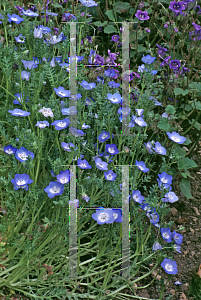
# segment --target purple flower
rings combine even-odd
[[[106,180],[110,181],[114,181],[117,176],[117,174],[116,174],[111,170],[107,171],[109,172],[104,172],[104,176]]]
[[[165,258],[161,264],[161,265],[167,274],[173,274],[173,275],[177,274],[178,271],[176,261],[173,261],[169,259]]]
[[[28,81],[31,75],[31,73],[26,71],[22,71],[21,73],[21,77],[23,81],[25,78],[27,82]]]
[[[175,12],[177,13],[183,11],[181,10],[185,10],[185,8],[184,1],[176,2],[177,1],[174,1],[170,2],[169,10],[170,9]]]
[[[169,57],[166,57],[163,61],[160,66],[163,67],[161,66],[168,65],[169,64],[168,60],[172,57],[171,56],[167,56]]]
[[[59,183],[64,184],[69,183],[71,178],[73,178],[71,177],[75,175],[72,174],[71,175],[69,170],[64,170],[66,171],[61,171],[59,175],[57,175],[57,180]]]
[[[142,196],[140,191],[138,190],[134,191],[135,190],[133,190],[132,194],[133,192],[132,196],[133,200],[138,203],[142,204],[142,201],[144,201],[144,197]]]
[[[136,159],[136,165],[138,168],[139,169],[145,173],[146,173],[150,170],[144,165],[146,164],[142,161],[138,162]]]
[[[169,67],[174,70],[178,70],[180,68],[181,64],[179,60],[171,60],[169,64]]]
[[[172,232],[171,232],[170,228],[161,228],[161,235],[163,239],[169,243],[172,242],[173,236]]]
[[[157,54],[161,56],[164,56],[166,51],[168,51],[168,49],[160,46],[157,44],[155,45],[159,48]]]
[[[65,90],[63,87],[59,86],[58,88],[54,88],[55,91],[58,96],[63,98],[64,97],[69,97],[70,95],[70,91],[69,90]]]
[[[30,115],[30,112],[24,111],[20,109],[15,109],[13,110],[9,110],[8,112],[12,114],[14,116],[19,116],[24,117]]]
[[[57,130],[61,130],[66,128],[70,125],[68,124],[71,123],[68,118],[66,118],[62,120],[57,120],[52,123],[51,124],[51,125],[55,125],[55,129]]]
[[[176,244],[181,244],[183,239],[183,236],[181,234],[177,233],[174,231],[173,232],[173,238]]]
[[[88,83],[87,81],[83,80],[81,84],[79,81],[79,84],[86,90],[90,90],[96,87],[96,83]]]
[[[18,149],[12,146],[12,145],[8,145],[4,147],[4,152],[8,154],[8,155],[15,154],[15,153]]]
[[[38,28],[38,29],[42,29],[42,33],[45,34],[47,34],[52,31],[51,30],[49,27],[46,26],[45,28],[43,25],[39,25]],[[47,15],[47,12],[46,13]],[[53,28],[54,28],[54,27],[53,26]]]
[[[48,197],[52,199],[53,197],[58,196],[62,194],[64,190],[64,185],[58,182],[54,182],[52,180],[49,184],[44,190],[48,195]]]
[[[28,156],[30,156],[33,160],[34,156],[34,153],[30,151],[29,152],[26,148],[22,147],[20,149],[15,152],[15,156],[17,160],[21,162],[25,162],[26,161]]]
[[[101,208],[96,209],[96,213],[93,213],[92,216],[93,219],[96,220],[99,225],[105,224],[112,223],[115,221],[113,214],[113,210],[111,209],[104,209],[103,207],[99,207]]]
[[[33,182],[33,180],[28,177],[30,176],[25,173],[21,174],[15,174],[15,179],[11,179],[12,184],[14,185],[14,189],[17,190],[20,188],[25,189],[27,192],[28,188],[28,184],[34,183]]]
[[[114,35],[112,36],[110,41],[118,42],[120,37],[118,35]]]
[[[186,140],[186,138],[182,136],[181,136],[176,132],[171,132],[173,133],[167,132],[167,134],[169,138],[170,139],[175,142],[179,144],[183,144]]]
[[[84,160],[78,159],[77,164],[78,162],[78,167],[80,167],[82,169],[91,169],[92,168],[87,161],[88,160]]]
[[[166,155],[166,149],[163,147],[161,145],[158,141],[157,143],[156,141],[155,146],[153,149],[154,150],[159,154],[164,155]]]
[[[134,15],[140,20],[148,20],[149,19],[148,12],[146,11],[142,12],[144,11],[138,10],[136,14]]]
[[[34,126],[38,126],[40,128],[44,128],[48,126],[49,126],[49,122],[45,121],[37,121],[37,124]]]
[[[8,16],[8,20],[11,24],[11,22],[15,22],[16,24],[20,24],[24,19],[15,14],[9,15],[11,14],[6,15]]]

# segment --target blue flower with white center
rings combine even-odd
[[[96,213],[94,213],[92,214],[92,218],[100,225],[104,224],[113,223],[114,221],[113,210],[111,209],[105,209],[102,207],[97,209],[96,208]]]
[[[22,33],[21,35],[20,33],[18,37],[15,37],[15,40],[19,43],[24,43],[25,42],[25,38],[26,37],[22,36]]]
[[[137,119],[136,117],[134,121],[138,126],[142,127],[147,126],[147,124],[142,117],[138,117]]]
[[[146,142],[148,143],[145,143],[146,150],[151,154],[154,152],[152,150],[153,146],[151,142]]]
[[[70,99],[75,101],[82,97],[83,96],[79,93],[76,95],[70,95]]]
[[[178,271],[176,261],[173,261],[169,259],[165,258],[161,264],[162,268],[164,269],[167,274],[173,274],[173,275],[177,274]]]
[[[67,69],[65,70],[69,72],[70,71],[69,64],[68,64],[64,62],[59,64],[63,69]]]
[[[88,98],[88,97],[86,98],[86,104],[85,105],[87,105],[87,106],[90,105],[91,106],[92,105],[92,101],[95,102],[95,100],[93,98]],[[91,100],[93,100],[91,101]]]
[[[71,123],[68,118],[66,118],[62,120],[53,121],[55,122],[51,123],[51,125],[55,125],[55,129],[57,130],[61,130],[66,128],[70,125],[68,124]]]
[[[78,111],[76,110],[76,106],[72,106],[68,108],[63,108],[62,111],[62,115],[73,115],[77,114]]]
[[[150,221],[152,224],[160,222],[159,221],[159,216],[157,212],[153,212],[155,213],[150,214],[151,220]]]
[[[100,159],[101,158],[96,158],[95,160],[96,166],[98,169],[103,170],[108,170],[107,165],[108,167],[108,164]]]
[[[178,199],[178,198],[174,192],[170,192],[165,194],[165,198],[162,198],[162,202],[166,202],[173,203],[179,200]]]
[[[41,130],[41,128],[45,128],[45,127],[49,126],[49,122],[47,121],[37,121],[37,124],[34,126],[38,126]]]
[[[33,180],[28,177],[30,176],[25,173],[21,174],[15,174],[15,179],[11,179],[12,184],[14,185],[14,189],[17,190],[21,188],[26,190],[27,192],[28,188],[28,184],[34,183],[33,182]]]
[[[43,29],[41,28],[34,28],[34,38],[41,38],[39,39],[43,38]]]
[[[78,137],[79,136],[83,136],[87,134],[85,133],[81,130],[77,130],[76,128],[72,127],[69,128],[70,132],[74,135],[72,136]]]
[[[120,103],[122,98],[120,94],[118,93],[112,94],[108,93],[106,99],[110,100],[113,104],[115,104]]]
[[[85,125],[85,122],[82,126],[82,129],[92,128],[91,127],[90,125]]]
[[[8,154],[8,155],[15,154],[15,153],[18,149],[12,146],[12,145],[8,145],[4,147],[4,152]]]
[[[162,114],[162,118],[166,118],[170,119],[170,116],[169,118],[167,112],[165,112]]]
[[[44,190],[48,195],[48,197],[52,199],[53,198],[56,196],[58,196],[62,194],[64,190],[64,185],[58,182],[53,182],[52,180],[49,184]]]
[[[71,92],[69,90],[65,90],[64,88],[60,86],[61,87],[55,88],[54,89],[56,93],[59,97],[69,97]]]
[[[15,14],[9,15],[11,14],[6,15],[8,16],[8,19],[9,23],[13,22],[17,24],[20,24],[24,19]]]
[[[116,174],[111,170],[107,171],[109,172],[104,172],[104,176],[106,180],[110,181],[114,181],[117,176],[117,174]]]
[[[108,69],[104,71],[104,75],[107,77],[114,77],[116,74],[115,69]]]
[[[68,62],[69,64],[73,63],[74,59],[75,60],[78,62],[84,59],[84,57],[82,56],[72,56],[68,58]]]
[[[143,115],[144,109],[135,109],[135,110],[138,114],[139,117],[145,117]]]
[[[62,41],[63,39],[63,33],[61,33],[58,37],[55,35],[51,36],[51,37],[48,41],[49,43],[53,45],[58,43]]]
[[[172,176],[167,174],[166,172],[162,172],[161,174],[158,174],[159,179],[157,179],[159,187],[162,185],[165,187],[163,188],[167,188],[165,189],[169,188],[172,183],[173,176],[172,178]]]
[[[180,253],[181,253],[180,248],[181,250],[181,245],[175,244],[173,246],[174,250]]]
[[[106,150],[109,154],[114,155],[118,154],[119,152],[119,150],[118,150],[116,145],[114,144],[106,144]]]
[[[97,6],[98,4],[92,0],[79,0],[83,6],[90,7]]]
[[[65,151],[71,152],[73,151],[69,149],[75,146],[74,145],[74,144],[70,142],[71,143],[68,143],[62,142],[61,145]]]
[[[142,171],[146,173],[150,170],[146,167],[144,162],[142,161],[138,162],[136,159],[136,166]]]
[[[21,78],[22,80],[26,79],[26,81],[28,81],[31,75],[31,73],[26,71],[22,71],[21,74]]]
[[[24,162],[26,161],[28,156],[30,156],[33,160],[34,156],[34,153],[30,151],[29,152],[26,148],[22,147],[20,149],[15,152],[15,156],[18,161]]]
[[[182,283],[178,281],[174,282],[175,285],[182,285]]]
[[[87,202],[90,200],[90,196],[89,198],[84,192],[81,197],[83,199]]]
[[[147,203],[145,202],[140,206],[145,212],[150,213],[152,212],[152,207]]]
[[[88,160],[84,160],[78,159],[77,164],[78,162],[78,167],[80,167],[82,169],[91,169],[92,168],[87,161]]]
[[[43,25],[39,25],[38,28],[38,29],[43,30],[41,31],[45,34],[47,34],[52,31],[49,27],[46,26],[45,28]],[[47,10],[46,13],[47,15]]]
[[[161,228],[161,235],[163,239],[169,243],[172,242],[173,236],[172,232],[171,232],[170,228]]]
[[[181,244],[183,239],[183,236],[181,234],[177,233],[174,231],[173,232],[173,238],[176,244]]]
[[[22,9],[22,14],[26,16],[33,17],[37,17],[40,15],[38,13],[34,13],[34,12],[30,10],[24,11],[26,10]]]
[[[163,108],[163,105],[152,96],[150,96],[149,99],[150,100],[154,102],[154,105],[158,106],[162,106]]]
[[[120,85],[120,83],[115,83],[114,81],[110,81],[109,83],[108,81],[108,85],[113,88],[118,88]]]
[[[104,84],[104,78],[100,76],[97,76],[97,82],[103,84]]]
[[[33,61],[29,61],[21,60],[25,68],[25,69],[29,69],[30,70],[38,67],[38,64]]]
[[[122,222],[123,220],[121,209],[112,209],[113,212],[114,222]]]
[[[157,57],[153,57],[149,55],[144,56],[144,55],[143,53],[143,58],[141,59],[143,63],[144,62],[146,64],[152,64],[153,62],[156,58]]]
[[[109,139],[110,139],[110,133],[109,132],[105,132],[104,130],[104,132],[100,134],[98,138],[100,142],[104,142]]]
[[[152,251],[154,251],[162,249],[162,246],[157,242],[153,244]]]
[[[13,110],[9,110],[8,112],[12,114],[14,116],[19,116],[24,117],[30,115],[30,112],[24,111],[20,109],[15,109]]]
[[[162,146],[161,145],[159,142],[156,142],[155,145],[156,146],[152,149],[156,151],[154,152],[158,152],[157,153],[162,155],[166,155],[166,149]]]
[[[71,177],[75,175],[72,174],[71,175],[69,170],[64,170],[66,171],[61,171],[59,175],[57,175],[57,180],[59,183],[64,184],[69,183],[71,178],[73,178]]]
[[[186,138],[182,136],[181,136],[176,132],[171,132],[173,133],[167,132],[167,134],[169,138],[170,139],[176,143],[181,144],[183,144],[186,140]]]
[[[133,200],[137,203],[142,204],[142,201],[144,201],[144,197],[142,196],[140,191],[138,190],[134,191],[136,190],[133,190],[132,195]]]
[[[16,99],[14,100],[13,101],[14,104],[18,104],[22,105],[23,101],[23,99],[24,93],[23,96],[22,95],[22,94],[17,93],[13,96],[15,96],[19,99],[17,101]],[[28,99],[27,97],[25,102],[29,101],[28,100]]]
[[[87,81],[83,80],[81,84],[79,81],[79,84],[86,90],[90,90],[96,87],[96,83],[88,83]]]

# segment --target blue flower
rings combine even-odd
[[[151,154],[154,152],[152,150],[153,146],[151,142],[146,142],[148,143],[145,143],[146,150]]]
[[[116,145],[114,144],[106,144],[106,150],[109,154],[114,155],[118,154],[119,152],[119,150],[118,150]]]
[[[144,56],[144,55],[143,53],[143,58],[141,59],[143,63],[144,62],[146,64],[152,64],[153,62],[156,58],[157,57],[153,57],[149,55]]]
[[[82,97],[83,96],[79,93],[76,95],[70,95],[70,99],[72,100],[76,100],[75,101]]]
[[[91,127],[90,125],[85,125],[85,122],[82,126],[82,129],[92,128]]]
[[[138,114],[139,117],[145,117],[143,115],[144,109],[135,109],[135,110]]]
[[[20,109],[15,109],[13,110],[9,110],[8,112],[12,114],[14,116],[21,116],[22,117],[30,115],[30,112],[24,111]]]
[[[150,220],[153,225],[155,224],[153,223],[158,223],[159,221],[159,216],[157,212],[153,212],[155,213],[150,214],[151,220]]]
[[[51,125],[55,125],[55,129],[57,130],[61,130],[66,128],[70,125],[68,124],[71,123],[68,118],[66,118],[62,120],[53,121],[55,122],[51,123]]]
[[[78,159],[77,164],[78,162],[78,167],[80,167],[82,169],[91,169],[92,168],[87,161],[88,160],[84,160]]]
[[[175,142],[179,144],[183,144],[186,140],[186,138],[182,136],[181,136],[176,132],[171,132],[173,133],[167,132],[167,134],[169,138],[170,139]]]
[[[72,136],[78,137],[79,136],[83,136],[87,134],[85,133],[81,130],[77,130],[76,128],[72,127],[69,128],[70,132],[74,135]]]
[[[45,28],[43,25],[39,25],[38,28],[38,29],[42,30],[42,33],[47,34],[52,30],[48,27],[46,26]],[[47,15],[47,10],[46,13]]]
[[[146,173],[150,170],[146,167],[144,162],[142,161],[138,162],[136,159],[136,166],[142,171]]]
[[[142,196],[140,191],[138,190],[134,191],[133,189],[133,191],[132,194],[133,192],[132,196],[133,200],[138,203],[141,204],[142,204],[142,201],[144,201],[144,197]]]
[[[15,156],[18,161],[24,162],[26,161],[28,156],[30,156],[33,160],[34,156],[34,153],[30,151],[23,147],[19,148],[15,153]]]
[[[157,143],[156,141],[155,146],[153,149],[154,150],[159,154],[164,155],[166,155],[166,149],[163,147],[161,145],[158,141]]]
[[[63,40],[63,33],[61,33],[58,37],[55,35],[52,36],[48,41],[49,43],[53,45],[58,43]]]
[[[151,207],[148,203],[144,202],[140,207],[145,211],[148,213],[151,213],[152,212],[152,208]]]
[[[83,6],[90,7],[97,6],[98,4],[92,0],[79,0]]]
[[[33,180],[28,177],[30,176],[24,173],[22,174],[15,174],[15,179],[11,179],[12,184],[14,185],[14,189],[17,190],[21,188],[26,190],[27,192],[28,188],[28,184],[34,183],[33,182]]]
[[[90,200],[90,196],[89,198],[84,192],[81,197],[83,199],[87,202]]]
[[[72,106],[68,108],[63,108],[62,111],[62,115],[73,115],[77,114],[78,111],[76,110],[76,106]]]
[[[58,182],[54,182],[52,181],[48,184],[50,185],[43,190],[48,194],[49,199],[50,198],[54,198],[52,197],[58,196],[62,194],[64,190],[64,185]]]
[[[167,174],[166,172],[162,172],[161,174],[158,174],[158,177],[161,179],[157,179],[159,186],[159,188],[162,184],[164,187],[164,188],[168,189],[172,183],[173,176],[172,178],[172,176]]]
[[[104,142],[108,139],[110,138],[110,133],[108,132],[103,131],[99,136],[98,138],[100,142]]]
[[[74,59],[75,60],[78,62],[84,59],[84,57],[83,56],[79,56],[75,55],[76,56],[72,56],[68,58],[68,63],[70,63],[68,64],[73,63]]]
[[[18,149],[12,146],[12,145],[8,145],[4,147],[4,152],[8,154],[8,155],[15,154],[15,153]]]
[[[21,78],[22,80],[26,79],[26,81],[28,81],[30,77],[31,73],[26,71],[22,71],[21,74]]]
[[[72,150],[70,150],[70,147],[74,147],[74,144],[70,142],[71,143],[68,143],[62,142],[61,145],[65,151],[72,152]],[[77,149],[76,147],[75,151]]]
[[[112,102],[113,104],[120,103],[122,98],[120,94],[118,93],[112,94],[108,93],[106,98]]]
[[[121,209],[112,209],[113,213],[114,221],[117,222],[122,222],[123,220]]]
[[[157,242],[153,244],[152,251],[154,251],[162,249],[162,246]]]
[[[73,199],[75,200],[69,200],[69,204],[71,205],[72,203],[74,208],[75,206],[77,208],[79,205],[79,200],[77,199]]]
[[[71,177],[75,175],[72,174],[71,175],[69,170],[64,170],[66,171],[61,171],[59,175],[57,175],[57,181],[61,183],[62,184],[64,184],[69,183],[71,178],[73,178]]]
[[[175,285],[182,285],[182,283],[178,281],[174,282]]]
[[[161,228],[161,235],[163,239],[169,243],[172,242],[173,235],[170,229],[171,228]]]
[[[117,112],[119,113],[117,114],[121,114],[121,117],[119,117],[120,122],[122,122],[122,116],[124,120],[125,119],[126,119],[127,116],[129,116],[130,112],[131,111],[129,107],[122,107],[120,108],[119,108]]]
[[[137,117],[139,118],[135,117],[133,121],[138,125],[141,127],[146,126],[147,126],[147,124],[142,117]]]
[[[69,97],[70,95],[70,91],[69,90],[65,90],[63,87],[59,86],[58,88],[54,88],[54,89],[56,93],[59,97]]]
[[[115,77],[116,74],[115,69],[108,69],[104,71],[104,75],[107,77]]]
[[[37,13],[32,12],[34,11],[29,10],[25,11],[23,8],[22,11],[23,15],[33,17],[37,17],[40,15]]]
[[[9,15],[11,14],[6,15],[8,16],[8,20],[11,24],[11,22],[15,22],[16,24],[20,24],[24,19],[15,14]]]
[[[107,168],[108,164],[107,163],[103,161],[99,158],[96,158],[95,160],[96,166],[98,169],[103,170],[108,170],[108,166]]]
[[[43,38],[43,29],[41,28],[34,28],[34,38],[41,38],[39,39]]]
[[[181,253],[180,248],[181,250],[181,245],[175,244],[173,246],[174,250],[175,250],[180,253]]]
[[[79,81],[79,84],[86,90],[90,90],[96,87],[96,83],[88,83],[87,81],[83,80],[81,84]]]
[[[183,239],[183,236],[181,234],[177,233],[174,231],[173,232],[173,238],[176,244],[181,244]]]
[[[25,68],[26,69],[30,69],[28,70],[32,69],[37,68],[38,65],[36,65],[38,64],[33,61],[29,61],[21,60]]]
[[[14,102],[12,103],[22,105],[23,101],[23,99],[24,93],[23,96],[21,95],[23,94],[16,93],[15,95],[18,99],[17,101],[16,99],[12,101]],[[28,99],[27,97],[25,102],[29,101],[28,100]]]
[[[93,213],[92,216],[93,219],[96,220],[99,225],[111,223],[113,223],[115,219],[114,220],[113,211],[112,209],[105,209],[101,207],[101,208],[96,209],[96,213]]]
[[[167,274],[173,274],[173,275],[177,274],[178,271],[176,261],[173,261],[169,259],[165,258],[161,264],[161,265]]]
[[[53,177],[57,177],[56,176],[53,170],[50,171],[50,172]]]
[[[114,81],[110,81],[109,83],[108,81],[108,85],[113,88],[118,88],[120,85],[120,83],[115,83]]]
[[[38,126],[40,128],[44,128],[48,126],[49,126],[49,122],[47,121],[37,121],[37,124],[34,126]]]
[[[162,198],[162,202],[166,202],[173,203],[177,201],[178,199],[178,198],[174,192],[170,192],[165,194],[165,198]]]
[[[107,171],[109,172],[104,172],[104,176],[106,180],[110,181],[114,181],[117,176],[117,174],[116,174],[111,170]]]
[[[97,76],[97,82],[100,83],[104,84],[104,78],[100,76]]]
[[[20,35],[17,37],[15,37],[16,41],[19,43],[24,43],[25,41],[25,37],[21,35],[23,34],[18,34]],[[23,39],[22,40],[22,38],[23,38]]]

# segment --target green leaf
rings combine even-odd
[[[107,15],[110,20],[115,22],[115,18],[113,12],[113,10],[108,10],[105,14]]]
[[[143,45],[138,45],[138,47],[137,52],[141,52],[145,51],[146,52],[147,51],[146,47],[142,46]]]
[[[201,124],[196,121],[193,126],[194,127],[199,130],[201,130]],[[196,120],[194,119],[191,120],[193,121],[189,120],[189,123],[191,124]]]
[[[194,103],[191,104],[194,109],[195,107],[199,110],[201,110],[201,102],[200,101],[196,101],[194,106]]]
[[[130,3],[124,2],[116,2],[115,5],[115,9],[118,13],[122,13],[121,10],[128,10],[130,7]]]
[[[190,181],[188,179],[182,178],[182,180],[179,185],[181,189],[181,191],[186,198],[188,199],[192,198],[191,192]]]
[[[175,144],[173,149],[173,153],[177,156],[181,157],[185,157],[186,153],[186,152],[179,144]]]
[[[97,21],[93,23],[95,25],[99,27],[100,27],[102,23],[100,22],[102,21]]]
[[[179,173],[185,178],[187,178],[187,174],[185,173]]]
[[[188,94],[189,92],[189,90],[184,90],[180,88],[175,88],[174,91],[175,96],[176,95],[180,95],[180,94],[184,96]]]
[[[193,82],[192,81],[189,85],[189,88],[193,89],[197,91],[197,90],[201,91],[201,83]]]
[[[178,166],[179,170],[184,169],[188,169],[196,167],[198,167],[198,166],[195,162],[194,160],[190,159],[187,157],[180,159],[178,163]]]
[[[57,3],[55,4],[51,4],[53,7],[58,8],[62,8],[62,6]]]
[[[163,119],[159,121],[157,126],[158,128],[163,130],[167,132],[170,130],[170,124],[167,122],[170,121],[166,118],[163,118]]]
[[[112,25],[107,25],[104,29],[104,33],[110,33],[117,32],[117,29]]]
[[[170,105],[167,105],[166,110],[167,113],[170,114],[174,114],[175,113],[175,109],[174,106]]]
[[[186,138],[185,136],[186,140],[183,144],[183,145],[187,145],[193,142],[187,137]]]

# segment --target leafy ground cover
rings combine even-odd
[[[1,256],[0,289],[2,299],[166,299],[200,299],[201,290],[200,249],[200,137],[201,133],[200,36],[201,32],[200,19],[201,10],[199,1],[168,1],[126,2],[81,0],[60,2],[47,0],[43,2],[2,1],[0,8],[0,71],[1,75],[0,90],[0,130],[1,134],[0,171],[1,214],[0,235]],[[130,274],[125,277],[122,268],[122,256],[130,247]],[[69,238],[69,229],[75,222],[77,212],[77,245],[72,238],[72,229]],[[74,261],[69,250],[71,244],[77,247],[77,256]],[[76,276],[71,278],[70,262],[75,265]],[[76,182],[76,194],[71,194]]]

